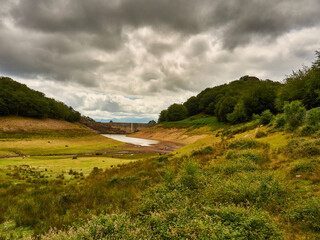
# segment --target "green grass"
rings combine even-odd
[[[39,139],[40,138],[28,139],[19,139],[15,140],[1,141],[0,147],[0,151],[6,153],[11,153],[11,155],[16,155],[12,153],[15,151],[25,155],[37,155],[60,154],[74,154],[85,153],[103,150],[116,150],[120,148],[123,143],[110,139],[100,135],[92,135],[94,136],[89,136],[74,138],[55,138],[51,137]]]
[[[87,175],[91,172],[94,167],[105,169],[113,166],[115,167],[120,164],[126,164],[133,161],[139,160],[141,159],[129,159],[113,158],[102,156],[78,156],[76,160],[71,156],[66,157],[62,156],[55,156],[51,157],[36,157],[16,158],[2,159],[0,162],[0,168],[4,168],[10,166],[18,166],[27,165],[31,167],[42,171],[45,169],[52,170],[54,174],[60,173],[63,171],[67,172],[71,169],[76,171],[80,171]]]

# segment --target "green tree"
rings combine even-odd
[[[248,116],[247,116],[243,102],[238,102],[234,108],[234,111],[231,113],[227,114],[227,118],[228,122],[232,123],[233,124],[240,123],[244,122],[248,120]]]
[[[156,125],[156,122],[153,120],[151,120],[147,123],[150,125]]]
[[[306,110],[301,101],[297,100],[290,103],[286,103],[284,106],[284,112],[287,125],[290,130],[293,130],[302,125],[305,119],[306,114]]]
[[[159,123],[163,122],[168,121],[168,110],[162,110],[160,113],[158,120],[158,124]]]
[[[0,116],[4,116],[9,115],[9,111],[6,104],[2,98],[0,98]]]
[[[219,121],[223,122],[227,122],[227,114],[232,113],[236,104],[237,104],[237,98],[229,96],[227,96],[225,97],[220,99],[220,101],[216,104],[215,109],[215,114]]]
[[[167,115],[168,121],[177,121],[182,120],[186,118],[187,118],[188,114],[186,107],[181,104],[172,104],[168,109],[168,113]]]
[[[199,109],[199,102],[197,98],[198,97],[193,96],[191,97],[183,104],[186,108],[188,112],[188,116],[192,116],[198,114],[200,112]]]

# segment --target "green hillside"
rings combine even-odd
[[[45,118],[62,119],[70,122],[74,122],[80,120],[80,113],[69,107],[63,103],[47,97],[42,93],[38,91],[33,90],[29,88],[25,85],[17,82],[7,77],[0,77],[0,116],[4,116],[13,115],[37,118]]]
[[[285,80],[283,84],[278,82],[274,82],[270,80],[261,80],[255,77],[243,76],[239,80],[233,81],[227,84],[205,89],[196,96],[192,96],[184,104],[173,104],[161,112],[159,118],[158,122],[173,121],[177,121],[185,119],[189,116],[191,116],[203,113],[216,116],[220,122],[226,122],[234,124],[250,121],[253,117],[253,114],[260,114],[267,109],[274,114],[283,112],[285,103],[297,100],[301,101],[306,108],[309,109],[320,106],[320,52],[316,51],[316,61],[309,67],[304,67],[288,76]]]

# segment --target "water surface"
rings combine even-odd
[[[156,144],[160,141],[154,140],[140,138],[128,137],[126,135],[122,134],[101,134],[104,136],[115,140],[132,144],[143,146],[149,146],[153,144]]]

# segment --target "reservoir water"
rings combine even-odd
[[[154,140],[140,138],[128,137],[126,135],[120,134],[101,134],[104,136],[115,140],[132,144],[143,146],[149,146],[153,144],[156,144],[160,141]]]

